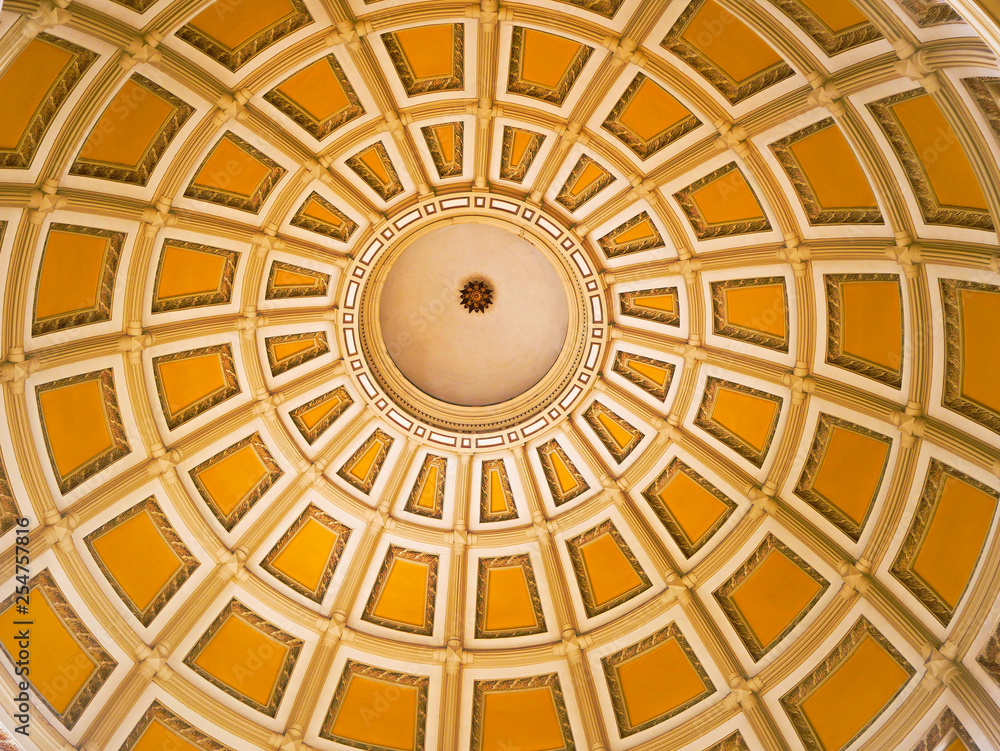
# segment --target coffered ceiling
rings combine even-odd
[[[989,2],[912,0],[255,0],[7,0],[0,12],[0,405],[0,748],[97,751],[432,751],[759,751],[1000,749],[1000,255],[1000,31]],[[464,224],[451,251],[475,242],[475,222],[516,233],[553,264],[532,289],[548,297],[535,333],[569,331],[550,371],[520,384],[528,363],[492,367],[484,386],[513,399],[492,411],[437,401],[461,392],[452,330],[396,320],[409,354],[439,366],[429,395],[390,368],[394,350],[375,323],[391,254],[443,223]],[[445,259],[407,272],[422,297],[392,287],[386,299],[458,306],[462,282]],[[17,574],[31,591],[30,738],[18,734],[18,645]],[[499,314],[518,269],[489,269],[485,256]]]

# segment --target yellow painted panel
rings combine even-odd
[[[133,167],[137,166],[144,153],[157,136],[164,124],[175,110],[174,106],[148,89],[129,79],[111,101],[85,142],[80,155],[84,159]]]
[[[30,41],[0,76],[0,101],[4,101],[4,114],[0,121],[0,149],[13,149],[17,147],[22,136],[47,95],[73,57],[70,51],[36,38]]]
[[[499,470],[489,470],[489,507],[490,513],[501,513],[509,510],[504,490],[501,474]]]
[[[988,534],[996,506],[996,499],[952,475],[945,478],[942,493],[913,565],[914,572],[922,579],[952,607],[956,607],[972,575],[980,552]]]
[[[865,518],[872,503],[880,481],[886,456],[890,448],[887,444],[854,431],[834,426],[829,444],[813,484],[813,489],[859,525]]]
[[[866,636],[847,660],[841,664],[830,677],[803,702],[802,709],[825,749],[840,749],[888,703],[908,679],[907,673],[875,640]]]
[[[580,194],[605,174],[603,170],[593,162],[588,162],[585,167],[569,190],[571,195],[576,196]]]
[[[145,609],[158,593],[173,577],[182,564],[147,513],[139,513],[93,541],[93,546],[104,565],[132,603],[140,610]]]
[[[433,129],[439,143],[444,161],[451,162],[455,160],[455,126],[451,125],[437,126]]]
[[[621,233],[614,236],[614,242],[619,245],[623,245],[633,241],[655,237],[657,233],[655,228],[650,220],[645,219],[633,227]]]
[[[563,749],[565,745],[551,688],[541,687],[522,691],[496,692],[487,693],[484,698],[483,719],[483,737],[481,751],[508,751],[513,748],[522,751],[548,751],[552,749]]]
[[[194,745],[163,725],[158,721],[154,720],[146,729],[133,748],[133,751],[202,751],[199,747]]]
[[[374,147],[370,147],[357,156],[357,157],[374,173],[381,183],[386,184],[390,183],[391,179],[388,171],[379,154]]]
[[[273,567],[311,591],[315,591],[319,584],[339,535],[328,527],[314,519],[309,519],[289,541],[272,562]]]
[[[315,277],[309,275],[296,273],[282,268],[276,270],[274,277],[274,286],[279,287],[308,286],[314,286],[317,281]]]
[[[620,123],[633,130],[641,139],[648,141],[687,117],[690,113],[686,108],[658,84],[647,78],[642,83],[632,99],[619,118]]]
[[[955,738],[955,740],[949,745],[945,751],[968,751],[967,747],[961,739],[962,738]]]
[[[961,391],[964,396],[1000,413],[1000,349],[997,345],[997,333],[1000,329],[1000,293],[962,289],[960,293],[961,302],[962,350],[962,378]]]
[[[223,138],[214,149],[195,178],[193,183],[203,187],[225,191],[249,197],[269,171],[267,166],[227,138]]]
[[[988,204],[970,162],[953,129],[933,98],[928,94],[895,104],[892,108],[918,156],[939,201],[942,205],[987,210]]]
[[[164,362],[158,364],[158,371],[165,394],[168,409],[171,414],[176,414],[187,407],[208,397],[214,393],[226,388],[226,380],[221,357],[218,353],[213,353]]]
[[[863,14],[848,0],[802,0],[803,4],[807,6],[825,24],[835,33],[839,32],[868,21],[867,17]]]
[[[714,0],[707,0],[681,36],[703,53],[738,83],[747,79],[780,61],[781,57],[745,24]]]
[[[533,29],[525,29],[522,68],[522,80],[552,89],[557,87],[582,45],[572,40]]]
[[[725,289],[727,318],[730,324],[780,337],[786,337],[785,322],[786,315],[784,286],[780,284],[770,284]]]
[[[220,289],[227,260],[225,256],[175,246],[167,243],[164,248],[161,268],[156,293],[157,300],[215,292]]]
[[[100,287],[105,268],[105,255],[108,242],[107,238],[88,234],[58,231],[51,231],[47,239],[39,275],[35,312],[36,320],[91,309],[96,306]]]
[[[247,445],[237,451],[200,472],[199,479],[208,494],[224,515],[228,515],[240,502],[243,498],[255,488],[267,474],[267,470],[252,445]]]
[[[691,542],[698,542],[727,510],[727,506],[715,496],[682,472],[678,472],[661,492],[659,497]]]
[[[428,593],[428,576],[429,570],[426,564],[400,558],[396,558],[392,564],[379,598],[372,612],[376,617],[400,623],[421,627],[425,625],[425,609]]]
[[[630,725],[636,726],[667,712],[701,694],[706,689],[696,670],[675,639],[671,639],[617,667],[617,671],[628,714]]]
[[[560,455],[556,452],[550,452],[548,456],[555,474],[557,482],[561,491],[565,494],[577,488],[578,482],[569,468]]]
[[[630,359],[626,361],[627,367],[648,378],[661,386],[665,385],[669,376],[669,371],[664,368],[646,363],[638,360]]]
[[[287,0],[243,0],[237,7],[229,0],[218,0],[194,17],[189,23],[193,26],[230,49],[235,49],[294,11],[292,4]]]
[[[673,295],[636,295],[633,299],[633,303],[639,307],[666,312],[675,312],[675,299]]]
[[[377,457],[383,445],[380,441],[373,441],[366,451],[359,457],[348,471],[359,480],[363,482],[368,478]]]
[[[322,221],[335,227],[339,227],[344,223],[342,219],[317,201],[313,200],[309,200],[303,213],[307,216]],[[310,284],[315,282],[311,277],[308,282],[298,282],[301,284],[306,283]]]
[[[711,417],[716,422],[748,443],[758,451],[763,451],[769,436],[772,423],[779,409],[779,405],[769,400],[723,387],[719,389],[717,400]]]
[[[66,628],[40,590],[36,588],[30,592],[31,640],[35,648],[31,649],[30,678],[33,687],[57,712],[62,713],[67,709],[78,692],[85,684],[95,669],[95,664]],[[14,625],[14,620],[24,620],[24,616],[17,615],[13,605],[0,615],[0,639],[9,654],[17,655],[20,649],[16,636],[20,627]]]
[[[852,208],[876,208],[877,203],[869,182],[856,156],[838,126],[834,125],[817,132],[791,145],[791,150],[806,176],[820,205],[827,209]]]
[[[350,103],[341,83],[327,59],[323,58],[314,62],[279,86],[278,91],[293,101],[318,121],[322,121],[346,107]]]
[[[64,477],[113,446],[113,442],[105,417],[102,394],[102,384],[97,380],[87,380],[40,393],[40,407],[50,448],[60,476]]]
[[[614,441],[619,447],[623,449],[627,446],[634,436],[634,434],[625,429],[604,412],[598,412],[597,417],[602,426],[607,430]]]
[[[732,593],[732,598],[762,646],[767,646],[798,616],[820,589],[820,585],[780,551],[774,550],[737,590]]]
[[[321,402],[298,416],[307,429],[310,429],[320,422],[321,420],[341,403],[341,398],[334,396]]]
[[[842,284],[843,350],[854,357],[894,370],[899,370],[901,366],[901,344],[902,316],[900,290],[898,282],[846,282]],[[872,325],[877,320],[878,326]]]
[[[301,339],[295,339],[283,342],[277,342],[272,345],[272,350],[276,361],[280,362],[312,348],[316,346],[316,342],[315,338],[305,338]]]
[[[454,28],[452,24],[424,26],[396,31],[395,35],[416,79],[437,78],[453,75],[455,66],[454,43]]]
[[[697,205],[706,221],[711,224],[763,218],[764,214],[748,184],[738,170],[733,170],[714,180],[691,194],[691,198]]]
[[[236,616],[230,615],[193,662],[223,683],[262,705],[268,704],[286,656],[288,648]]]
[[[487,569],[487,593],[485,627],[487,631],[494,631],[536,627],[535,615],[523,566],[516,565],[507,567]]]
[[[603,534],[580,548],[595,604],[599,606],[641,585],[642,581],[640,577],[610,534]]]
[[[518,167],[528,146],[532,141],[534,134],[521,130],[515,130],[512,141],[510,157],[510,162],[512,167]]]
[[[428,466],[428,471],[423,485],[416,501],[416,505],[422,508],[433,509],[436,504],[436,490],[438,482],[439,468],[434,465]]]
[[[411,751],[415,748],[418,694],[415,687],[383,682],[356,675],[351,678],[332,729],[333,735],[348,739],[371,746]],[[386,701],[386,694],[396,697],[393,701]],[[384,711],[376,712],[372,707],[385,707]]]

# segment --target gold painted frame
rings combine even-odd
[[[812,9],[799,0],[773,0],[774,4],[781,10],[815,42],[830,57],[883,38],[877,27],[868,20],[837,32],[833,31]]]
[[[519,517],[505,462],[501,457],[496,459],[482,461],[480,489],[480,522],[496,522],[513,520]],[[488,475],[492,471],[498,471],[504,496],[508,511],[495,513],[490,511],[489,506],[490,480]]]
[[[340,386],[321,395],[289,411],[289,418],[309,445],[313,444],[339,417],[353,405],[354,401],[344,386]],[[306,427],[301,415],[323,402],[336,397],[340,402],[334,407],[326,415],[311,428]]]
[[[270,717],[275,717],[286,690],[304,641],[289,634],[245,606],[233,597],[221,611],[204,633],[193,646],[183,660],[185,665],[228,695],[248,706]],[[287,648],[285,659],[273,685],[268,704],[262,704],[226,684],[195,663],[201,653],[214,637],[222,626],[231,617],[238,618],[273,641],[280,643]]]
[[[920,0],[898,0],[899,5],[906,11],[916,24],[920,28],[945,24],[962,23],[963,19],[958,12],[945,2],[924,2]]]
[[[326,61],[349,103],[320,122],[293,100],[281,92],[280,88],[291,79],[316,62],[310,63],[286,78],[263,95],[263,99],[269,103],[319,141],[325,138],[340,127],[365,114],[365,109],[335,55],[331,53],[320,59]]]
[[[644,438],[644,434],[615,413],[602,403],[594,400],[583,414],[584,419],[593,430],[604,446],[619,464],[625,460]],[[599,414],[604,414],[623,429],[632,434],[630,441],[625,447],[619,447],[608,430],[599,420]]]
[[[610,518],[590,529],[566,541],[568,551],[572,566],[580,591],[585,612],[588,618],[592,618],[615,608],[651,588],[652,584],[637,558]],[[596,604],[590,584],[586,566],[580,548],[590,542],[604,535],[609,535],[640,579],[640,584],[632,589],[601,605]]]
[[[617,180],[608,170],[587,154],[581,154],[577,162],[568,175],[566,180],[555,198],[556,202],[571,212],[576,211],[600,192]],[[571,194],[571,188],[591,163],[601,171],[602,175],[575,196]]]
[[[707,377],[702,401],[693,423],[731,449],[756,467],[761,468],[773,441],[782,412],[783,398],[745,385],[728,381],[712,376]],[[741,438],[713,420],[711,416],[720,390],[724,388],[736,391],[760,399],[764,399],[777,405],[772,422],[768,429],[764,447],[759,451]]]
[[[607,258],[611,259],[647,250],[665,247],[665,243],[658,229],[647,211],[643,211],[628,220],[598,239],[598,244]],[[616,237],[630,230],[645,221],[653,228],[653,236],[632,241],[622,245],[618,245],[614,242]]]
[[[265,154],[231,131],[226,131],[201,162],[194,172],[193,180],[199,175],[223,139],[228,140],[233,144],[267,168],[267,172],[249,196],[197,185],[193,181],[184,191],[184,197],[207,202],[254,214],[258,213],[277,184],[285,175],[287,170]],[[288,0],[293,3],[299,0]]]
[[[771,276],[709,282],[713,317],[713,334],[775,350],[787,354],[789,350],[790,329],[787,284],[784,276]],[[785,332],[784,337],[778,337],[763,331],[747,328],[730,323],[728,319],[728,308],[726,290],[749,287],[768,286],[781,284],[784,313],[783,324]]]
[[[346,243],[358,227],[356,223],[317,192],[313,191],[300,206],[289,222],[293,226],[308,230],[331,238]],[[339,228],[315,218],[308,216],[305,212],[310,201],[316,202],[323,208],[338,217],[343,222]]]
[[[404,188],[397,172],[391,161],[384,143],[380,140],[350,157],[344,163],[370,188],[385,202],[386,202],[403,192]],[[371,169],[359,157],[373,148],[390,178],[390,182],[383,184]]]
[[[341,523],[315,505],[310,503],[261,561],[262,568],[291,589],[316,603],[321,604],[332,581],[336,568],[339,564],[352,532],[351,528]],[[333,546],[319,583],[315,590],[310,590],[275,567],[273,562],[283,551],[288,544],[311,519],[337,534],[337,539]]]
[[[460,176],[463,171],[464,139],[464,122],[460,121],[431,125],[421,127],[421,133],[425,141],[433,163],[440,179],[441,178]],[[446,160],[435,129],[444,126],[451,126],[453,130],[454,145],[453,154],[454,158],[450,161]]]
[[[525,27],[515,25],[512,29],[511,46],[506,90],[508,94],[517,94],[541,100],[561,107],[593,53],[593,49],[585,44],[577,42],[580,46],[555,88],[551,88],[532,83],[523,79],[522,71],[523,67]]]
[[[266,280],[265,299],[270,300],[309,297],[322,297],[327,295],[331,278],[328,274],[281,261],[273,260]],[[285,287],[276,287],[275,282],[276,275],[279,270],[311,276],[316,279],[316,285],[310,288],[305,286]]]
[[[530,676],[508,679],[496,679],[474,680],[473,685],[470,751],[483,751],[484,737],[485,701],[486,693],[522,691],[546,687],[550,690],[564,742],[564,747],[551,751],[575,751],[576,748],[558,672],[542,675]]]
[[[198,558],[191,552],[174,528],[152,494],[150,496],[126,511],[117,515],[84,537],[84,541],[91,555],[110,585],[129,610],[144,627],[148,627],[200,565]],[[127,595],[98,553],[94,544],[97,540],[123,523],[143,513],[148,516],[167,545],[178,560],[179,567],[144,609],[139,609]]]
[[[751,184],[734,161],[716,169],[672,195],[678,203],[691,225],[696,237],[701,240],[758,232],[768,231],[772,229],[765,210]],[[740,174],[761,211],[762,218],[711,223],[704,218],[700,209],[692,197],[694,193],[730,173],[735,171]]]
[[[382,469],[394,439],[378,427],[354,452],[336,473],[340,478],[366,495],[370,493]],[[381,443],[381,447],[365,480],[359,480],[348,471],[348,467],[353,466],[371,445],[377,441]]]
[[[158,400],[168,428],[173,430],[218,405],[238,395],[242,392],[237,375],[231,344],[225,343],[217,345],[152,357],[152,369],[156,386]],[[159,367],[163,363],[178,361],[214,354],[218,355],[221,361],[224,384],[223,388],[211,394],[175,413],[170,412]]]
[[[132,751],[136,746],[150,725],[156,722],[180,737],[181,741],[190,744],[201,751],[233,751],[229,747],[206,735],[172,712],[154,698],[149,707],[129,734],[118,751]]]
[[[674,327],[680,327],[680,301],[677,287],[660,287],[624,292],[619,293],[619,309],[622,316],[635,317]],[[675,312],[660,311],[642,307],[634,302],[637,297],[650,296],[655,295],[671,296],[674,301]]]
[[[451,75],[424,79],[418,78],[412,70],[408,60],[394,32],[384,32],[381,37],[387,53],[399,77],[402,86],[407,96],[411,97],[434,92],[459,90],[465,87],[465,25],[461,23],[452,24],[453,65]]]
[[[620,121],[620,117],[630,104],[643,83],[650,79],[640,71],[625,90],[601,125],[603,129],[615,136],[643,161],[701,125],[701,121],[689,111],[687,117],[665,129],[650,139],[644,139],[626,125]]]
[[[439,555],[407,549],[390,543],[361,616],[363,620],[383,627],[416,635],[433,636],[439,561]],[[385,619],[375,615],[374,611],[381,597],[396,558],[421,564],[427,567],[427,584],[425,593],[424,616],[424,626],[418,626]]]
[[[967,751],[979,751],[979,747],[974,741],[969,733],[958,719],[950,708],[945,707],[935,722],[912,751],[935,751],[939,749],[947,749],[946,743],[959,738]]]
[[[619,350],[612,365],[612,370],[661,402],[665,402],[671,386],[676,369],[675,364],[640,355]],[[629,367],[626,362],[634,360],[666,371],[667,377],[665,382],[662,386],[651,379]]]
[[[501,179],[518,183],[524,180],[547,136],[543,134],[505,124],[502,136],[499,175]],[[516,132],[530,133],[532,137],[521,156],[519,162],[515,165],[511,163],[514,138]]]
[[[2,456],[0,456],[0,536],[5,534],[16,526],[22,517],[14,492],[10,483]]]
[[[559,506],[570,501],[589,490],[589,485],[563,449],[554,438],[537,447],[539,460],[555,506]],[[558,454],[577,483],[576,488],[566,493],[561,491],[550,457],[553,453]]]
[[[268,363],[272,376],[278,376],[297,366],[329,353],[330,349],[326,331],[320,331],[264,337],[264,347]],[[306,339],[314,338],[315,346],[278,361],[274,352],[274,345],[286,342]]]
[[[475,638],[505,638],[527,636],[545,633],[547,629],[544,613],[531,559],[528,553],[514,555],[491,557],[480,557],[478,564],[476,598]],[[487,631],[486,627],[488,584],[487,572],[491,569],[512,567],[519,566],[523,571],[536,623],[535,627]]]
[[[239,252],[191,242],[166,238],[161,248],[153,287],[151,312],[156,313],[231,303],[235,277],[240,256]],[[167,246],[196,251],[203,253],[220,256],[226,259],[218,289],[212,292],[162,299],[158,298],[158,293]]]
[[[407,512],[433,519],[443,519],[447,467],[448,463],[446,457],[428,453],[425,457],[404,507]],[[434,491],[434,507],[430,509],[420,507],[417,502],[432,467],[437,467],[438,471],[436,485]]]
[[[991,93],[989,86],[1000,88],[1000,78],[996,77],[979,76],[961,79],[970,95],[980,109],[989,127],[1000,142],[1000,100]]]

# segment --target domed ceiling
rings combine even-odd
[[[0,569],[0,748],[46,751],[616,751],[628,749],[703,751],[984,751],[1000,748],[1000,270],[996,229],[1000,216],[1000,31],[990,2],[919,0],[412,0],[7,0],[0,15],[0,382]]]

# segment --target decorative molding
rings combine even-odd
[[[945,24],[963,23],[964,21],[957,11],[945,2],[926,2],[922,0],[896,0],[899,4],[910,16],[917,25],[922,28]]]
[[[416,635],[433,636],[439,561],[439,555],[412,550],[390,543],[362,614],[362,619],[379,626]],[[427,572],[423,624],[419,626],[391,620],[377,616],[374,612],[378,604],[396,559],[404,560],[426,566]]]
[[[227,532],[231,531],[260,499],[279,479],[284,472],[271,455],[258,432],[250,435],[194,467],[189,473],[192,481],[214,517]],[[223,513],[205,487],[199,477],[202,472],[248,446],[252,448],[265,469],[265,474],[252,490],[227,514]]]
[[[512,29],[512,33],[506,93],[526,96],[561,106],[589,60],[593,52],[592,48],[582,43],[556,86],[552,88],[534,83],[523,78],[524,50],[526,28],[514,25]]]
[[[233,751],[229,747],[208,736],[173,713],[158,701],[154,699],[135,727],[129,734],[118,751],[133,751],[150,726],[155,723],[160,725],[180,738],[180,742],[188,744],[200,751]]]
[[[758,468],[762,467],[766,456],[770,448],[780,418],[783,401],[781,397],[744,385],[723,380],[710,375],[706,381],[703,397],[694,424],[708,433]],[[723,388],[739,392],[752,397],[769,401],[777,406],[771,424],[768,429],[764,447],[759,450],[714,420],[712,415],[719,392]]]
[[[298,266],[293,264],[275,260],[271,264],[266,283],[265,300],[287,299],[307,297],[323,297],[328,294],[331,278],[329,274]],[[312,286],[280,286],[276,284],[276,276],[279,271],[313,277],[315,281]]]
[[[512,126],[505,125],[502,136],[499,175],[501,179],[518,183],[523,182],[547,136],[543,134]],[[514,138],[517,132],[530,134],[530,140],[516,165],[512,163],[512,157]]]
[[[657,85],[640,71],[634,78],[611,110],[601,127],[616,137],[643,161],[701,125],[701,121],[689,112],[687,117],[666,128],[651,138],[643,138],[622,122],[620,118],[634,98],[644,82],[649,81],[651,85]]]
[[[433,163],[440,179],[441,178],[460,176],[463,170],[464,124],[461,120],[454,122],[425,126],[421,127],[421,133],[424,138]],[[451,127],[453,134],[453,158],[449,160],[445,158],[443,149],[437,134],[437,129],[443,127]]]
[[[789,352],[789,309],[786,282],[784,276],[774,276],[718,281],[710,282],[711,299],[713,316],[713,333],[719,336],[730,338],[785,353]],[[772,285],[780,285],[782,290],[784,337],[779,337],[765,331],[744,327],[729,322],[727,294],[728,290]]]
[[[595,399],[583,414],[584,419],[593,430],[608,451],[619,464],[625,460],[644,438],[643,434],[637,429],[600,402]],[[623,447],[619,446],[609,430],[601,421],[598,415],[602,414],[631,435],[629,443]]]
[[[481,472],[480,495],[480,522],[485,523],[492,522],[509,521],[517,518],[518,514],[505,462],[502,458],[483,460]],[[490,473],[494,471],[498,473],[507,510],[500,512],[491,512],[490,507]]]
[[[993,94],[989,87],[993,87],[1000,93],[1000,78],[983,76],[961,79],[968,92],[980,109],[989,127],[1000,142],[1000,94]]]
[[[563,449],[554,438],[537,447],[539,460],[554,503],[557,507],[575,498],[589,490],[589,485]],[[561,488],[552,460],[551,455],[557,455],[576,482],[576,486],[572,489],[564,492]]]
[[[867,20],[839,31],[834,31],[805,3],[800,0],[773,0],[774,4],[780,9],[797,25],[830,57],[883,38],[883,36],[876,26]]]
[[[156,385],[158,400],[168,428],[173,430],[218,405],[240,394],[242,390],[237,375],[231,344],[225,343],[192,350],[176,352],[152,358],[152,369]],[[223,387],[174,413],[170,411],[165,389],[159,367],[165,363],[181,361],[215,354],[220,360],[220,370],[224,379]]]
[[[576,747],[560,681],[557,672],[543,675],[530,676],[508,679],[475,680],[473,684],[471,737],[470,742],[470,751],[488,751],[484,746],[484,730],[486,697],[488,693],[519,692],[542,688],[549,688],[563,739],[563,747],[548,751],[575,751]]]
[[[621,315],[635,317],[674,327],[680,327],[679,298],[677,287],[660,287],[641,290],[623,292],[619,293],[619,309]],[[672,312],[652,309],[641,306],[636,303],[636,299],[649,296],[669,296],[673,298],[674,308]]]
[[[610,518],[596,526],[566,541],[567,547],[575,576],[578,584],[585,612],[589,619],[609,611],[648,590],[653,585],[635,555],[617,529]],[[632,589],[600,605],[596,604],[587,569],[581,550],[582,547],[605,535],[609,535],[641,582]]]
[[[581,154],[577,162],[568,175],[566,180],[555,199],[558,203],[571,212],[575,212],[592,198],[611,184],[616,181],[615,177],[605,168],[587,154]],[[573,189],[586,169],[591,165],[601,171],[601,175],[576,194],[571,193]]]
[[[288,222],[293,226],[324,235],[333,239],[346,243],[359,226],[335,206],[313,190]],[[335,216],[342,222],[339,227],[306,214],[310,202],[314,202]],[[307,272],[313,274],[317,272]]]
[[[673,379],[676,367],[674,364],[648,357],[619,350],[612,365],[612,370],[661,402],[665,402]],[[663,369],[666,373],[665,383],[660,384],[629,366],[629,361],[637,361],[653,367]]]
[[[443,515],[447,465],[447,457],[427,453],[404,507],[407,512],[434,519],[442,519]],[[437,468],[436,482],[433,492],[434,503],[432,508],[425,508],[419,505],[418,501],[422,494],[432,468]]]
[[[339,522],[314,504],[309,504],[261,561],[262,568],[291,589],[318,604],[322,602],[331,583],[336,569],[342,557],[352,531],[351,528]],[[318,584],[314,590],[310,590],[275,567],[274,561],[285,549],[289,543],[309,521],[315,521],[337,535],[336,541],[332,547]]]
[[[940,749],[948,750],[945,744],[956,739],[960,739],[965,751],[979,751],[979,748],[969,733],[961,723],[950,708],[946,707],[935,722],[912,751],[936,751]]]
[[[281,92],[280,88],[293,78],[303,72],[304,68],[289,76],[276,86],[262,95],[264,99],[319,141],[323,140],[334,131],[366,113],[361,101],[334,54],[331,53],[322,58],[329,66],[334,76],[341,87],[348,103],[322,120],[317,119],[295,101]],[[308,66],[315,65],[317,61]]]
[[[268,363],[272,376],[276,377],[300,365],[330,352],[329,342],[325,331],[270,336],[265,338],[265,350]],[[312,347],[279,360],[275,352],[275,345],[300,340],[313,339],[314,343]]]
[[[323,394],[289,411],[289,417],[308,444],[312,445],[343,413],[353,405],[354,401],[344,386],[340,386]],[[306,425],[303,415],[324,402],[337,399],[338,403],[318,421],[310,427]]]
[[[397,37],[395,32],[386,32],[381,35],[386,51],[399,77],[404,90],[409,97],[435,92],[460,90],[464,88],[465,58],[465,24],[457,23],[452,25],[453,65],[451,74],[447,76],[420,78],[416,76]]]
[[[13,489],[10,482],[2,456],[0,456],[0,536],[4,535],[16,526],[22,517]]]
[[[769,231],[771,226],[763,207],[752,188],[743,175],[736,162],[732,162],[711,172],[673,195],[690,223],[697,238],[701,240],[758,232]],[[703,216],[700,208],[694,200],[692,195],[701,189],[732,172],[738,172],[753,196],[762,214],[762,218],[711,223]]]
[[[287,171],[268,156],[229,130],[223,136],[194,172],[196,180],[222,141],[227,139],[237,148],[243,151],[267,168],[267,172],[249,196],[197,185],[193,181],[184,192],[185,197],[212,203],[250,213],[258,213],[277,183],[283,178]],[[299,0],[288,0],[293,3]]]
[[[644,210],[598,239],[598,244],[607,258],[611,259],[647,250],[665,247],[663,239],[648,212]],[[616,238],[644,222],[653,230],[651,236],[634,240],[621,244],[616,243]]]
[[[404,188],[397,172],[392,164],[385,146],[381,141],[376,141],[370,146],[347,159],[345,163],[367,185],[384,201],[388,201],[403,192]],[[376,155],[389,177],[389,183],[383,183],[361,158],[361,156],[371,150],[375,151]]]
[[[378,427],[352,454],[337,473],[340,478],[366,495],[370,493],[382,468],[394,439]],[[360,480],[349,471],[376,441],[381,445],[364,481]]]
[[[541,600],[529,553],[495,557],[479,557],[476,595],[475,638],[505,638],[527,636],[545,633],[547,628]],[[523,572],[536,624],[531,627],[496,630],[487,630],[487,616],[489,569],[519,567]]]
[[[842,283],[865,282],[893,282],[900,285],[900,277],[896,274],[883,274],[864,273],[860,274],[824,274],[824,284],[827,301],[827,345],[826,362],[851,371],[897,389],[902,387],[901,361],[900,369],[892,370],[882,365],[863,360],[844,351],[843,339],[843,303],[841,295],[841,287]],[[904,313],[902,307],[902,294],[900,290],[900,353],[905,348]]]
[[[166,239],[162,245],[153,287],[153,298],[150,312],[157,313],[231,303],[236,271],[240,256],[240,252],[174,239]],[[160,298],[159,289],[167,247],[179,248],[222,257],[225,261],[218,288],[214,291],[168,298]]]

